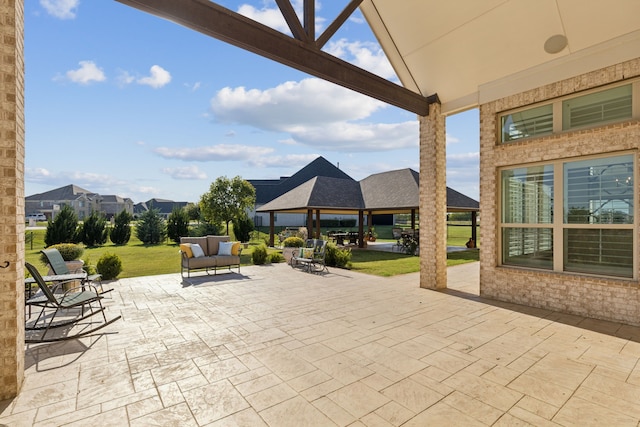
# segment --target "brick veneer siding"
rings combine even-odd
[[[434,289],[446,288],[447,277],[446,226],[446,137],[445,118],[441,113],[441,107],[439,103],[430,104],[429,115],[420,118],[420,191],[419,200],[420,222],[420,287]]]
[[[624,150],[637,150],[640,146],[640,121],[632,120],[591,129],[567,132],[506,144],[498,144],[498,114],[503,111],[567,95],[630,78],[640,76],[640,58],[582,75],[482,105],[480,109],[480,207],[481,213],[480,294],[485,297],[590,317],[626,323],[636,325],[640,324],[640,289],[638,280],[618,280],[566,273],[556,273],[499,266],[498,191],[498,169],[502,167],[542,161],[612,153]]]
[[[24,66],[23,26],[24,8],[23,2],[18,0],[8,0],[0,2],[0,179],[0,266],[9,261],[9,267],[0,269],[0,369],[1,373],[0,390],[0,400],[16,396],[20,389],[24,376],[24,357],[25,353],[24,334],[24,164]]]

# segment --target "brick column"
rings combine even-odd
[[[429,115],[420,117],[420,196],[419,204],[420,226],[420,287],[434,289],[442,289],[447,287],[446,218],[446,150],[445,117],[441,113],[441,105],[437,103],[432,103],[429,109]]]
[[[0,267],[4,267],[8,261],[8,267],[0,269],[0,401],[17,395],[20,390],[24,376],[24,358],[25,354],[24,333],[24,165],[24,48],[23,30],[24,6],[22,0],[0,1],[0,193]]]

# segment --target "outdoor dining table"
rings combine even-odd
[[[357,244],[358,242],[358,232],[340,232],[338,233],[333,233],[332,235],[335,239],[337,245],[344,245],[344,241],[347,240],[349,241],[349,244]]]

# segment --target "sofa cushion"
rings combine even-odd
[[[230,256],[231,254],[232,248],[234,244],[233,242],[220,242],[219,244],[218,255],[223,256]]]
[[[227,242],[230,240],[230,236],[217,236],[209,235],[206,236],[208,248],[208,252],[205,254],[209,256],[218,255],[219,249],[219,242]]]
[[[191,258],[194,256],[192,251],[191,248],[191,244],[189,243],[181,243],[180,246],[180,250],[188,257],[186,258]]]
[[[206,237],[190,237],[186,236],[188,237],[181,237],[180,240],[180,244],[184,243],[197,244],[201,247],[205,254],[206,255],[210,254],[209,253],[208,246],[208,241]]]
[[[191,250],[195,258],[200,258],[205,256],[205,253],[201,246],[198,244],[191,244]]]
[[[232,247],[231,254],[231,255],[238,256],[240,252],[241,243],[239,242],[234,242]]]

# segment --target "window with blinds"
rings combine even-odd
[[[566,100],[562,102],[563,120],[563,130],[568,130],[572,129],[628,119],[632,117],[632,84],[622,86]]]

